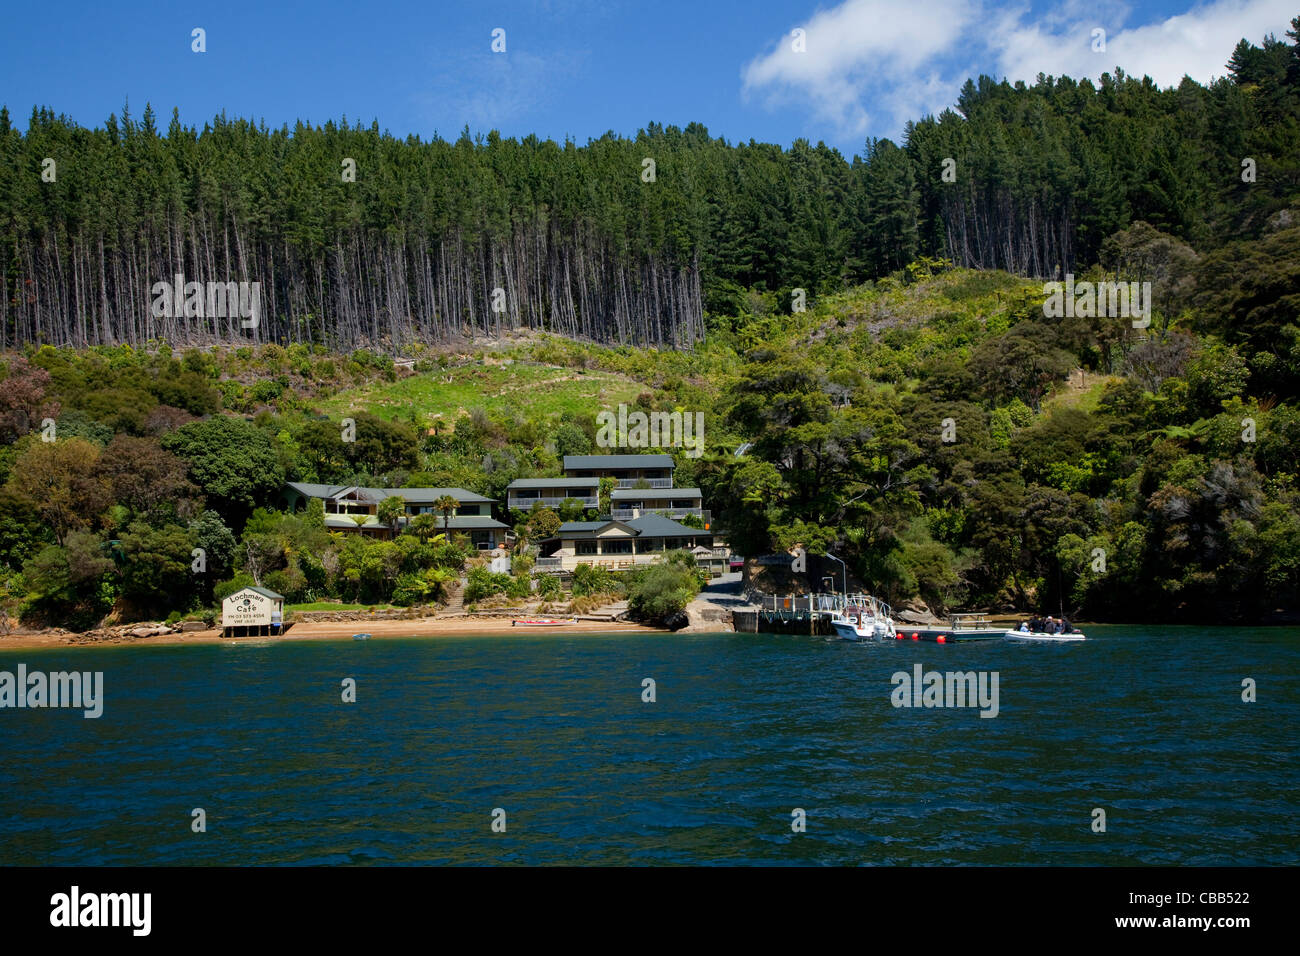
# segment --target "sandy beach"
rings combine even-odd
[[[72,646],[93,647],[126,645],[135,646],[173,646],[224,643],[250,643],[348,639],[357,633],[368,633],[375,639],[406,637],[488,636],[527,632],[560,635],[587,633],[672,633],[668,631],[639,625],[597,621],[582,621],[557,627],[513,627],[509,616],[486,618],[467,617],[335,622],[305,622],[293,624],[282,637],[223,638],[219,629],[170,634],[140,638],[129,637],[95,640],[77,633],[59,632],[13,633],[0,637],[0,651]]]

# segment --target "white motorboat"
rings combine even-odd
[[[1006,640],[1019,643],[1056,644],[1077,642],[1086,640],[1086,636],[1082,632],[1060,633],[1049,633],[1014,630],[1007,630],[1004,635]]]
[[[842,639],[852,641],[860,641],[871,640],[880,641],[892,639],[894,635],[894,626],[888,612],[888,607],[870,596],[850,601],[833,613],[830,622],[837,635]]]

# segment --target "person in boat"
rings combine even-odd
[[[1032,632],[1041,632],[1043,628],[1043,620],[1039,617],[1035,616],[1030,619],[1029,624],[1029,630]]]
[[[1023,633],[1028,633],[1031,631],[1030,622],[1027,620],[1022,622],[1018,630]]]

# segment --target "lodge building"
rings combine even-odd
[[[539,503],[557,510],[565,500],[574,499],[585,509],[599,509],[599,486],[601,477],[615,478],[616,485],[611,495],[611,517],[618,520],[629,520],[652,512],[677,520],[689,514],[702,519],[708,525],[710,517],[703,507],[700,488],[674,488],[673,474],[676,466],[671,454],[628,454],[624,455],[570,455],[563,458],[564,478],[517,479],[507,487],[507,507],[526,512]]]
[[[524,513],[539,505],[558,510],[566,501],[586,511],[599,512],[599,480],[607,477],[615,479],[608,515],[592,520],[565,521],[552,537],[538,543],[537,571],[566,573],[583,563],[619,570],[656,561],[665,550],[691,549],[700,564],[722,572],[729,552],[716,544],[709,511],[704,509],[700,488],[674,488],[675,461],[668,454],[630,454],[626,455],[572,455],[563,457],[564,477],[516,479],[507,488],[507,507]],[[510,526],[492,517],[493,499],[459,488],[377,488],[288,482],[280,499],[281,509],[300,513],[311,499],[323,501],[325,526],[330,530],[360,533],[382,538],[393,537],[394,530],[377,516],[379,503],[393,496],[404,501],[404,512],[396,524],[400,534],[417,514],[433,514],[438,529],[466,534],[479,551],[489,551],[506,545]],[[434,505],[444,495],[458,502],[449,522]],[[689,515],[705,527],[695,528],[681,523]]]
[[[626,570],[638,565],[655,563],[665,551],[684,549],[693,551],[697,562],[719,573],[726,570],[725,564],[729,556],[727,549],[715,547],[714,536],[710,531],[691,528],[660,514],[648,513],[625,521],[612,519],[567,522],[561,525],[554,536],[542,542],[535,566],[539,572],[569,573],[582,563],[614,570]]]
[[[379,503],[389,497],[400,497],[405,503],[404,513],[398,522],[398,533],[404,530],[411,517],[421,514],[433,514],[439,532],[449,530],[467,535],[477,550],[491,550],[503,544],[508,526],[490,516],[494,500],[460,488],[374,488],[289,482],[281,497],[281,507],[287,511],[303,511],[309,499],[320,499],[324,504],[326,529],[341,531],[354,531],[382,538],[392,537],[393,530],[377,516]],[[452,497],[458,503],[449,520],[433,505],[444,496]]]

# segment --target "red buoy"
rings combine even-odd
[[[919,640],[919,634],[914,632],[911,636],[911,640],[915,641]]]
[[[939,635],[936,639],[936,643],[946,643],[946,637],[943,635]]]
[[[901,632],[896,632],[895,635],[895,639],[898,640],[902,640],[904,636]]]

